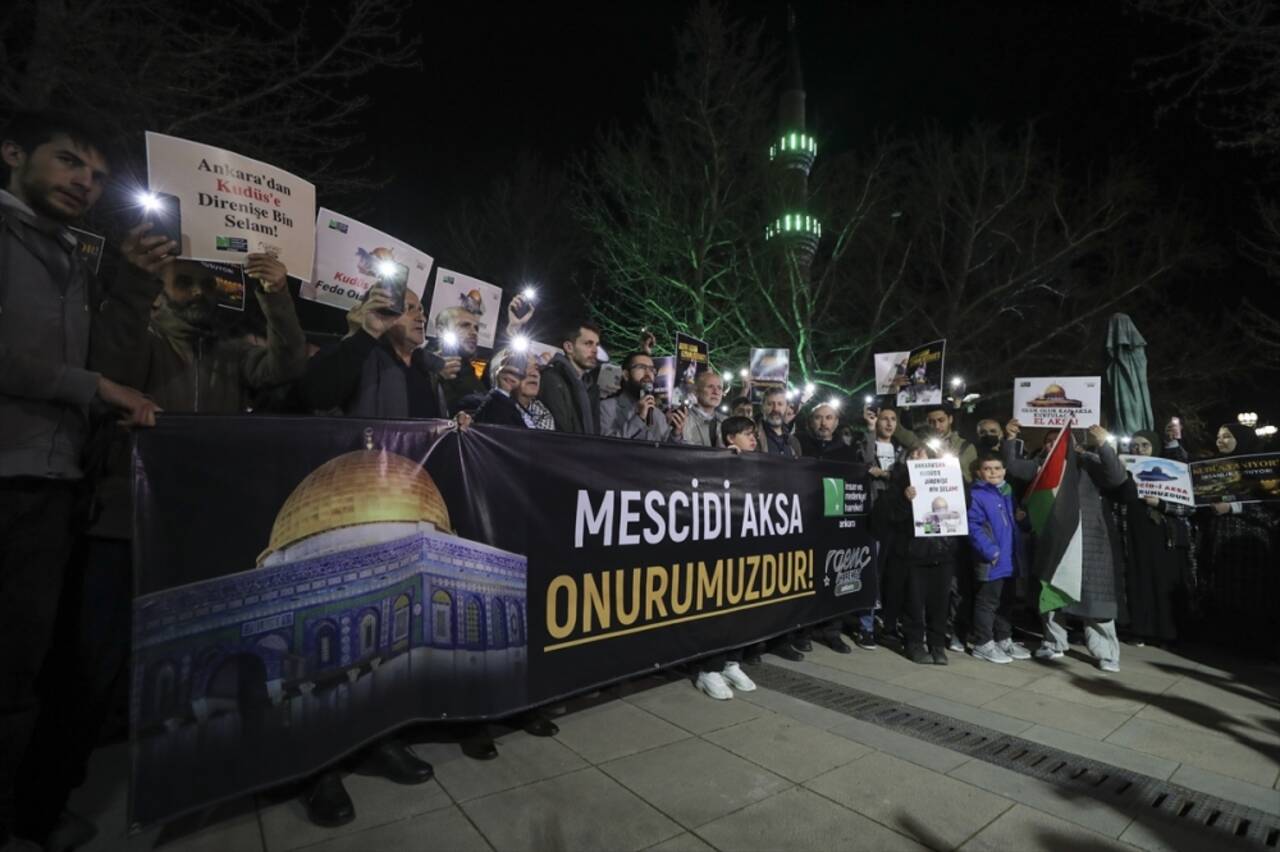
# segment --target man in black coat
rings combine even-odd
[[[568,327],[562,337],[562,352],[557,354],[543,371],[539,398],[555,418],[557,430],[576,433],[599,434],[599,391],[590,376],[599,365],[600,328],[591,322],[581,322]]]

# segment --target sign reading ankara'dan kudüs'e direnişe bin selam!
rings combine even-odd
[[[289,275],[304,281],[311,280],[315,246],[315,187],[307,181],[277,167],[215,147],[148,131],[146,137],[149,191],[163,193],[177,197],[182,239],[179,254],[182,258],[244,265],[248,253],[269,253],[285,264]]]
[[[963,536],[968,534],[965,486],[959,461],[954,455],[936,459],[917,459],[907,461],[910,481],[917,493],[912,501],[914,537]]]
[[[406,287],[421,298],[427,285],[433,261],[431,256],[393,237],[349,217],[321,207],[316,216],[315,265],[313,279],[300,288],[300,295],[304,298],[346,310],[362,299],[386,275],[384,264],[392,264],[406,272]]]
[[[760,454],[487,426],[456,432],[448,421],[166,415],[155,428],[137,433],[134,456],[136,581],[131,668],[131,825],[144,826],[309,775],[408,723],[500,718],[620,679],[731,649],[875,605],[877,548],[867,529],[866,474],[862,466],[810,459],[784,460]],[[202,501],[221,511],[190,513],[190,483],[201,482]]]
[[[1102,380],[1099,376],[1086,377],[1033,377],[1014,378],[1013,401],[1014,416],[1023,427],[1059,427],[1070,424],[1075,428],[1086,428],[1100,424]]]

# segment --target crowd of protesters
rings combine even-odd
[[[478,318],[460,307],[440,313],[430,330],[419,296],[408,292],[403,313],[391,313],[386,294],[376,288],[348,313],[348,335],[326,347],[311,346],[301,328],[283,263],[270,255],[249,255],[245,270],[265,325],[254,335],[220,321],[210,272],[176,256],[176,246],[143,221],[120,243],[118,273],[103,287],[81,257],[69,228],[94,206],[111,175],[111,146],[91,128],[68,116],[20,113],[2,136],[6,177],[0,208],[0,849],[74,848],[92,836],[93,826],[65,809],[69,794],[126,690],[131,580],[127,429],[152,427],[161,412],[228,414],[261,411],[395,418],[452,418],[458,423],[556,431],[858,465],[868,479],[870,529],[878,544],[879,606],[769,642],[770,652],[798,661],[817,641],[839,653],[891,644],[920,664],[946,665],[948,650],[998,664],[1035,657],[1048,664],[1068,652],[1074,627],[1102,671],[1119,672],[1122,641],[1171,643],[1185,636],[1203,607],[1241,600],[1256,577],[1272,567],[1278,517],[1269,504],[1219,504],[1197,511],[1138,495],[1104,430],[1096,426],[1073,437],[1072,459],[1080,467],[1084,578],[1081,600],[1056,613],[1038,614],[1028,554],[1035,545],[1019,496],[1038,470],[1046,449],[1027,451],[1018,421],[961,424],[954,402],[899,411],[877,400],[850,424],[830,401],[801,408],[781,387],[730,399],[723,376],[705,369],[682,404],[664,404],[656,393],[652,335],[608,369],[601,362],[601,328],[588,321],[571,322],[557,335],[555,356],[544,364],[517,344],[532,307],[515,299],[485,371],[476,371]],[[958,457],[969,488],[969,538],[913,536],[907,460]],[[693,666],[696,687],[717,700],[756,688],[741,663],[759,659],[759,647],[704,659]],[[392,736],[364,751],[361,768],[406,784],[428,781],[433,769]],[[339,772],[330,771],[307,784],[307,811],[319,825],[338,825],[355,817]],[[1179,422],[1133,436],[1130,452],[1187,460]],[[1256,449],[1254,432],[1227,423],[1216,435],[1216,456],[1240,455]],[[498,756],[482,730],[468,730],[463,750],[480,760]],[[537,713],[519,721],[531,734],[553,736],[555,725]],[[1019,624],[1041,641],[1033,652],[1014,638]]]

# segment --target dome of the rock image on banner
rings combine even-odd
[[[267,548],[258,558],[258,565],[278,563],[281,552],[299,552],[298,544],[334,531],[368,524],[429,522],[438,532],[452,533],[448,508],[440,491],[426,470],[414,461],[398,454],[369,449],[351,452],[330,460],[312,472],[296,487],[277,514]],[[319,552],[313,540],[308,552]],[[344,542],[350,542],[351,536],[343,536]]]
[[[456,536],[445,499],[428,469],[414,459],[368,445],[325,461],[302,478],[280,505],[262,555],[237,572],[136,598],[132,705],[138,759],[147,765],[177,761],[197,765],[247,736],[289,772],[309,771],[304,743],[358,730],[361,737],[374,737],[394,723],[394,709],[410,703],[420,718],[454,718],[466,709],[521,705],[525,699],[527,640],[527,563],[524,556]],[[147,791],[158,809],[177,809],[200,798],[197,781],[190,787]],[[245,768],[244,785],[256,784],[253,768]]]

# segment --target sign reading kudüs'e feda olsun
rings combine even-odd
[[[915,459],[907,461],[910,481],[916,492],[912,501],[914,537],[960,536],[968,534],[965,488],[959,460],[952,455],[936,459]]]
[[[178,255],[187,259],[244,264],[248,253],[272,254],[286,266],[289,275],[304,281],[311,280],[315,248],[315,188],[311,183],[274,166],[209,145],[148,131],[145,135],[149,190],[178,198],[182,241]]]
[[[1060,427],[1068,424],[1081,429],[1100,424],[1102,380],[1099,376],[1087,377],[1043,377],[1015,378],[1013,390],[1014,417],[1025,427]]]
[[[304,298],[343,309],[349,308],[363,298],[385,273],[380,268],[384,263],[398,264],[407,269],[407,288],[421,298],[428,282],[433,260],[431,256],[393,237],[349,217],[321,208],[315,220],[316,236],[314,279],[300,288],[300,295]]]
[[[397,728],[415,721],[500,718],[642,672],[741,646],[875,604],[875,542],[866,530],[866,472],[861,466],[805,459],[791,462],[758,455],[481,425],[460,433],[447,421],[166,415],[156,428],[137,435],[134,458],[136,582],[131,701],[131,824],[142,826],[314,773]],[[200,482],[202,499],[222,512],[190,513],[190,483]]]

